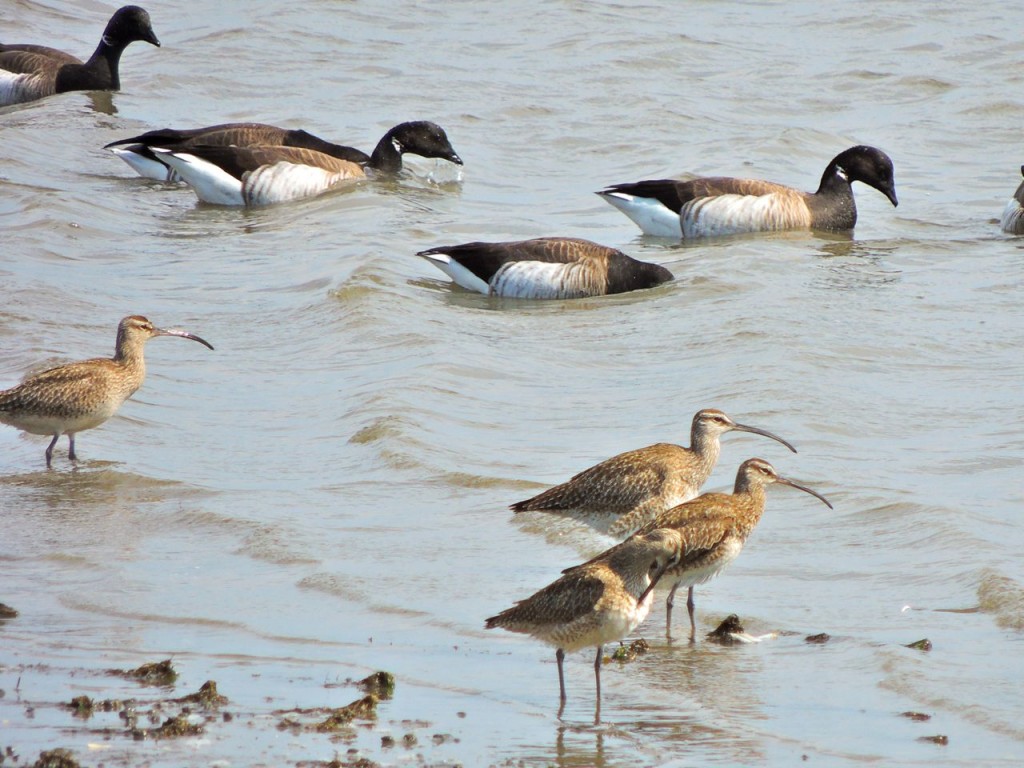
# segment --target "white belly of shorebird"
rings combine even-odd
[[[691,568],[680,574],[670,571],[670,575],[666,579],[683,586],[688,587],[704,583],[716,576],[738,557],[743,547],[743,543],[737,536],[731,536],[718,549],[714,558],[709,558],[702,566],[695,568]]]
[[[120,403],[112,407],[108,407],[85,414],[71,418],[51,416],[28,413],[0,413],[0,421],[30,434],[47,435],[74,433],[87,430],[98,426],[108,420],[117,410]]]

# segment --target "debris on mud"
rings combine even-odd
[[[173,668],[171,660],[167,659],[163,661],[144,664],[135,669],[129,670],[109,669],[108,674],[134,680],[144,685],[161,686],[170,686],[176,681],[178,674]]]
[[[70,750],[60,748],[41,752],[38,760],[33,764],[32,768],[80,768],[80,763],[74,759],[73,754]]]
[[[620,644],[610,656],[603,659],[603,663],[607,663],[610,660],[622,662],[630,662],[649,651],[649,645],[645,639],[641,638],[633,641],[627,646],[620,642]]]
[[[395,687],[395,678],[393,674],[385,671],[378,671],[356,683],[357,686],[367,694],[372,694],[380,699],[386,700],[393,698]]]

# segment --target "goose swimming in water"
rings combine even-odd
[[[269,145],[246,146],[198,144],[179,148],[149,145],[148,150],[192,187],[201,201],[223,205],[264,205],[289,201],[320,194],[345,181],[365,178],[368,171],[379,173],[395,173],[402,169],[402,154],[410,153],[433,158],[442,158],[461,166],[462,160],[451,146],[444,131],[434,123],[421,121],[401,124],[389,131],[366,163],[340,157],[303,146]],[[352,158],[351,152],[342,153]]]
[[[833,158],[824,171],[817,192],[810,193],[767,181],[726,177],[707,177],[684,181],[665,179],[612,185],[596,193],[629,217],[648,235],[689,238],[784,230],[816,229],[840,231],[853,229],[858,218],[851,183],[860,181],[880,191],[897,206],[892,160],[879,149],[861,145],[846,150]]]
[[[672,273],[662,266],[637,260],[616,249],[581,239],[558,237],[550,237],[512,242],[477,242],[433,248],[418,253],[451,277],[454,282],[467,289],[494,296],[534,299],[571,299],[619,293],[652,287],[673,279]]]
[[[44,46],[28,44],[0,44],[0,107],[41,99],[52,94],[78,90],[116,90],[120,88],[119,63],[122,53],[131,42],[144,41],[159,47],[160,43],[152,29],[149,14],[141,7],[129,5],[118,9],[109,20],[97,47],[87,63],[63,51]]]

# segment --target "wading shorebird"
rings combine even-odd
[[[23,44],[0,44],[0,107],[36,100],[53,94],[76,90],[116,90],[120,88],[119,63],[122,53],[131,42],[143,41],[159,47],[160,43],[152,29],[149,14],[141,7],[128,5],[117,10],[109,20],[97,47],[88,61],[84,63],[76,57],[59,50],[41,45]]]
[[[673,279],[672,273],[663,266],[637,260],[618,250],[583,239],[559,237],[550,237],[511,242],[474,242],[425,250],[417,253],[447,274],[461,287],[488,295],[529,299],[572,299],[620,293],[653,287]]]
[[[200,337],[182,330],[168,330],[157,328],[145,317],[136,315],[123,318],[118,325],[114,358],[96,358],[52,368],[29,376],[21,384],[0,392],[0,421],[29,433],[53,436],[45,452],[47,467],[51,466],[53,449],[60,435],[67,434],[69,439],[69,458],[75,462],[75,434],[100,425],[110,418],[143,383],[145,375],[144,346],[148,340],[157,336],[176,336],[197,341],[212,350],[213,346]]]
[[[671,640],[671,614],[676,590],[683,585],[688,587],[687,607],[690,621],[690,641],[694,642],[696,634],[695,624],[694,585],[707,582],[738,557],[746,541],[764,512],[767,486],[773,484],[787,485],[815,496],[831,509],[832,505],[825,497],[811,489],[779,475],[770,463],[758,458],[752,458],[744,462],[738,469],[733,494],[707,493],[659,514],[636,535],[640,536],[651,530],[672,529],[682,536],[681,558],[667,570],[663,580],[673,583],[666,601],[666,634]]]
[[[409,153],[429,158],[440,158],[461,166],[462,160],[452,147],[441,127],[425,120],[397,125],[382,141],[383,151],[377,152],[364,164],[303,146],[220,146],[203,144],[183,147],[149,145],[149,150],[160,162],[170,167],[180,179],[189,184],[200,200],[207,203],[234,206],[252,206],[274,204],[318,195],[346,181],[366,178],[369,173],[397,173],[402,167],[402,154]]]
[[[439,157],[461,165],[442,127],[427,121],[415,121],[397,124],[382,137],[370,155],[356,148],[330,142],[304,130],[288,129],[261,123],[228,123],[191,129],[161,129],[106,144],[108,148],[143,177],[161,181],[181,180],[172,167],[153,151],[154,147],[181,152],[195,146],[288,147],[311,150],[382,173],[398,173],[403,167],[402,155],[407,152],[428,157]]]
[[[597,646],[594,668],[598,703],[601,697],[600,672],[604,644],[622,639],[640,625],[649,613],[653,598],[652,590],[668,567],[678,561],[682,537],[673,530],[654,530],[631,538],[584,564],[567,570],[558,580],[499,614],[486,620],[486,629],[499,627],[514,632],[527,634],[555,646],[560,689],[560,701],[564,704],[566,697],[563,668],[564,652]]]
[[[650,180],[612,185],[596,193],[631,219],[648,235],[678,238],[706,237],[767,231],[817,229],[837,231],[852,230],[858,218],[851,183],[860,181],[878,190],[897,206],[892,160],[885,153],[874,147],[859,145],[846,150],[833,158],[823,173],[818,190],[813,193],[762,180],[725,177],[707,177],[684,181],[670,179]]]
[[[689,448],[667,443],[660,443],[617,455],[579,473],[566,482],[510,506],[514,512],[537,511],[558,513],[579,519],[613,536],[624,538],[644,526],[659,513],[696,497],[709,477],[720,455],[720,436],[733,430],[761,435],[778,441],[795,453],[796,449],[784,439],[766,430],[738,423],[718,409],[702,409],[694,415],[691,427],[691,443]]]

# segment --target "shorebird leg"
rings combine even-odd
[[[666,636],[669,641],[671,641],[672,611],[674,603],[674,597],[679,584],[679,583],[674,584],[669,593],[666,600]]]
[[[695,627],[695,612],[694,591],[694,587],[690,586],[688,589],[687,606],[691,627],[690,639],[691,643],[695,641],[696,630]]]
[[[69,459],[72,461],[76,461],[77,459],[75,451],[75,437],[74,433],[68,433],[69,441]]]
[[[560,688],[560,700],[563,706],[566,700],[566,692],[564,682],[563,664],[565,653],[560,647],[556,652],[556,657]]]
[[[596,685],[596,693],[597,701],[599,702],[601,698],[600,669],[601,669],[603,654],[603,645],[598,645],[594,666]]]
[[[51,467],[52,458],[53,450],[59,438],[60,434],[59,432],[54,435],[45,452],[47,468]]]

